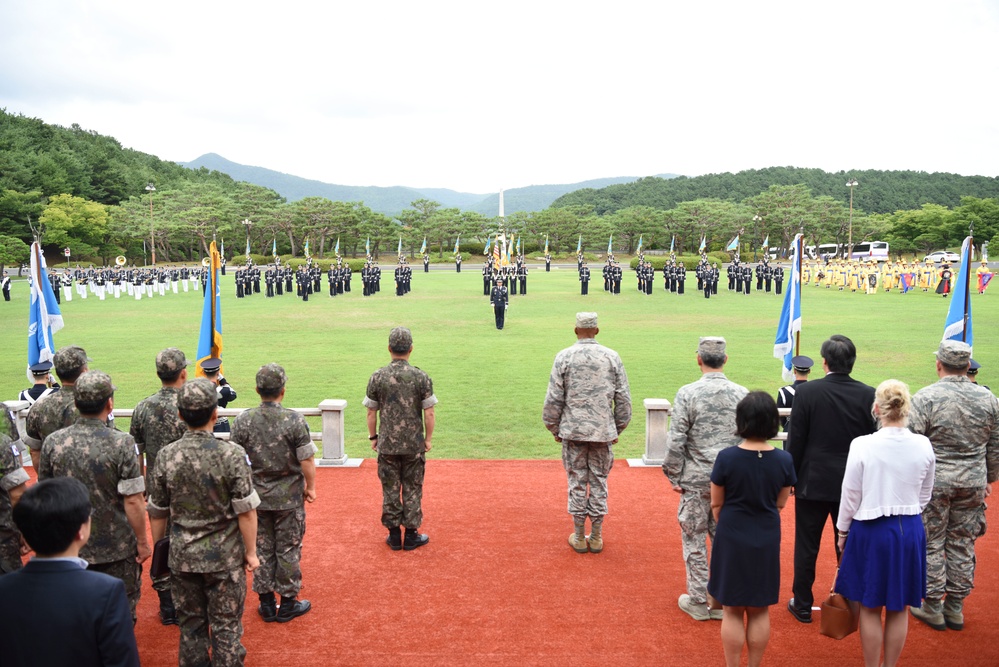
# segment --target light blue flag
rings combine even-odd
[[[209,269],[208,282],[205,288],[202,317],[197,348],[197,359],[195,371],[197,377],[204,377],[204,372],[201,365],[205,360],[213,358],[221,359],[222,351],[222,322],[220,281],[221,259],[213,240],[209,247]]]
[[[737,250],[739,245],[740,236],[736,235],[732,241],[728,245],[726,248],[727,251]]]
[[[674,254],[675,244],[675,236],[674,234],[671,238],[671,243],[669,252],[672,254],[673,252]]]
[[[517,237],[516,244],[516,251],[518,256],[520,255],[521,249],[521,237]]]
[[[31,272],[28,336],[28,362],[27,377],[34,380],[29,367],[41,362],[51,362],[55,351],[53,334],[63,328],[64,322],[49,280],[45,262],[38,243],[31,244],[30,268]]]
[[[609,239],[607,250],[608,255],[612,254],[612,243],[613,235],[611,235]]]
[[[762,248],[764,251],[768,251],[769,247],[769,235],[767,235],[763,241],[762,244]]]
[[[582,251],[581,236],[580,234],[577,244],[577,254],[581,253]]]
[[[970,294],[970,250],[973,238],[969,236],[963,241],[961,255],[961,263],[956,280],[951,291],[951,301],[945,324],[943,340],[951,339],[966,342],[969,346],[973,346],[972,313]]]
[[[642,250],[643,244],[643,235],[640,235],[640,237],[637,248],[637,254],[640,254]]]
[[[459,250],[460,242],[460,233],[458,237],[457,237],[454,249],[453,254],[458,254]]]
[[[427,245],[427,240],[426,236],[425,236],[420,249],[420,255],[425,254]]]
[[[340,249],[340,239],[338,236],[335,246],[334,251],[334,256],[339,255]]]
[[[365,247],[366,251],[366,255],[370,255],[370,237],[366,237],[366,245]]]
[[[272,254],[275,258],[279,256],[278,255],[276,247],[276,238],[272,240]]]
[[[491,244],[491,235],[489,235],[488,237],[487,235],[487,240],[485,245],[483,255],[488,257]]]
[[[547,255],[549,252],[549,239],[548,235],[546,235],[545,248],[544,253]]]
[[[704,252],[706,245],[706,236],[702,234],[702,238],[698,249],[698,252]]]
[[[782,375],[785,381],[789,382],[793,381],[792,359],[795,353],[796,334],[800,332],[802,324],[801,305],[801,273],[802,235],[797,233],[791,245],[795,250],[792,262],[789,283],[785,293],[785,297],[778,324],[774,347],[774,357],[783,360],[783,370]]]

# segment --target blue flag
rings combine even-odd
[[[956,282],[951,291],[951,301],[946,320],[943,336],[943,340],[951,339],[966,342],[969,346],[973,346],[972,315],[970,293],[970,267],[971,261],[970,252],[972,237],[968,236],[963,242],[961,254],[961,263]]]
[[[706,245],[706,236],[702,234],[702,238],[698,249],[698,252],[704,252]]]
[[[727,251],[737,250],[739,246],[740,236],[736,235],[732,241],[728,245],[726,248]]]
[[[221,258],[213,241],[210,245],[209,252],[208,282],[205,288],[205,293],[200,331],[197,349],[197,363],[195,372],[198,377],[204,377],[204,372],[200,364],[207,359],[216,358],[221,359],[222,349],[222,328],[221,295],[219,282],[221,266]]]
[[[425,254],[427,245],[427,240],[426,236],[425,236],[420,249],[420,255]]]
[[[34,380],[29,367],[38,363],[47,361],[51,362],[55,351],[53,334],[63,328],[64,322],[49,280],[45,262],[38,243],[31,244],[30,274],[31,278],[28,333],[28,378]]]
[[[802,235],[797,233],[791,245],[795,249],[791,267],[790,278],[778,324],[774,347],[774,357],[783,360],[783,379],[788,382],[793,381],[792,359],[795,354],[796,335],[800,332],[802,323],[801,314],[801,276]]]
[[[609,239],[607,250],[608,255],[612,254],[612,243],[613,235],[611,235]]]
[[[491,235],[488,235],[484,250],[483,255],[488,257],[491,244]]]
[[[675,236],[674,234],[671,238],[671,243],[669,252],[671,253],[669,254],[673,254],[675,249]]]
[[[335,255],[339,255],[340,251],[340,239],[338,235],[338,237],[335,245],[334,252]]]
[[[272,240],[272,255],[277,259],[278,255],[276,247],[276,238]]]
[[[455,245],[453,254],[458,254],[459,250],[460,242],[460,233],[458,237],[457,237]]]
[[[642,251],[643,243],[643,238],[644,236],[643,233],[640,237],[637,247],[637,252],[639,255]]]
[[[366,244],[365,248],[366,252],[366,255],[370,255],[370,237],[366,237]]]
[[[582,251],[581,236],[580,234],[577,244],[577,254],[581,253]]]

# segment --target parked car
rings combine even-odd
[[[939,263],[943,262],[952,263],[956,263],[960,262],[960,255],[949,251],[939,250],[941,251],[935,251],[924,257],[924,262],[930,262]]]

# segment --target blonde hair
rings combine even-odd
[[[875,396],[875,404],[878,408],[882,422],[898,422],[907,423],[911,407],[911,397],[907,384],[895,379],[884,380],[877,388]]]

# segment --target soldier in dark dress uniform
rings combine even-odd
[[[588,295],[588,284],[590,280],[590,269],[583,260],[579,267],[579,279],[581,287],[581,295]]]
[[[791,385],[782,386],[778,391],[776,403],[778,408],[792,408],[797,386],[807,381],[814,363],[810,357],[804,355],[800,355],[792,358],[791,362],[794,375],[794,380]],[[790,417],[781,417],[781,425],[786,432],[790,421]]]
[[[490,304],[494,310],[496,328],[500,330],[504,329],[505,319],[505,312],[508,305],[509,298],[508,291],[503,285],[502,280],[497,279],[496,283],[491,292],[490,299]]]
[[[211,358],[201,362],[201,368],[205,375],[205,378],[215,385],[218,399],[218,408],[226,408],[228,404],[236,399],[237,395],[225,378],[221,375],[220,370],[222,362],[220,358]],[[214,432],[219,433],[226,433],[230,432],[230,425],[228,417],[219,417],[214,428]]]

